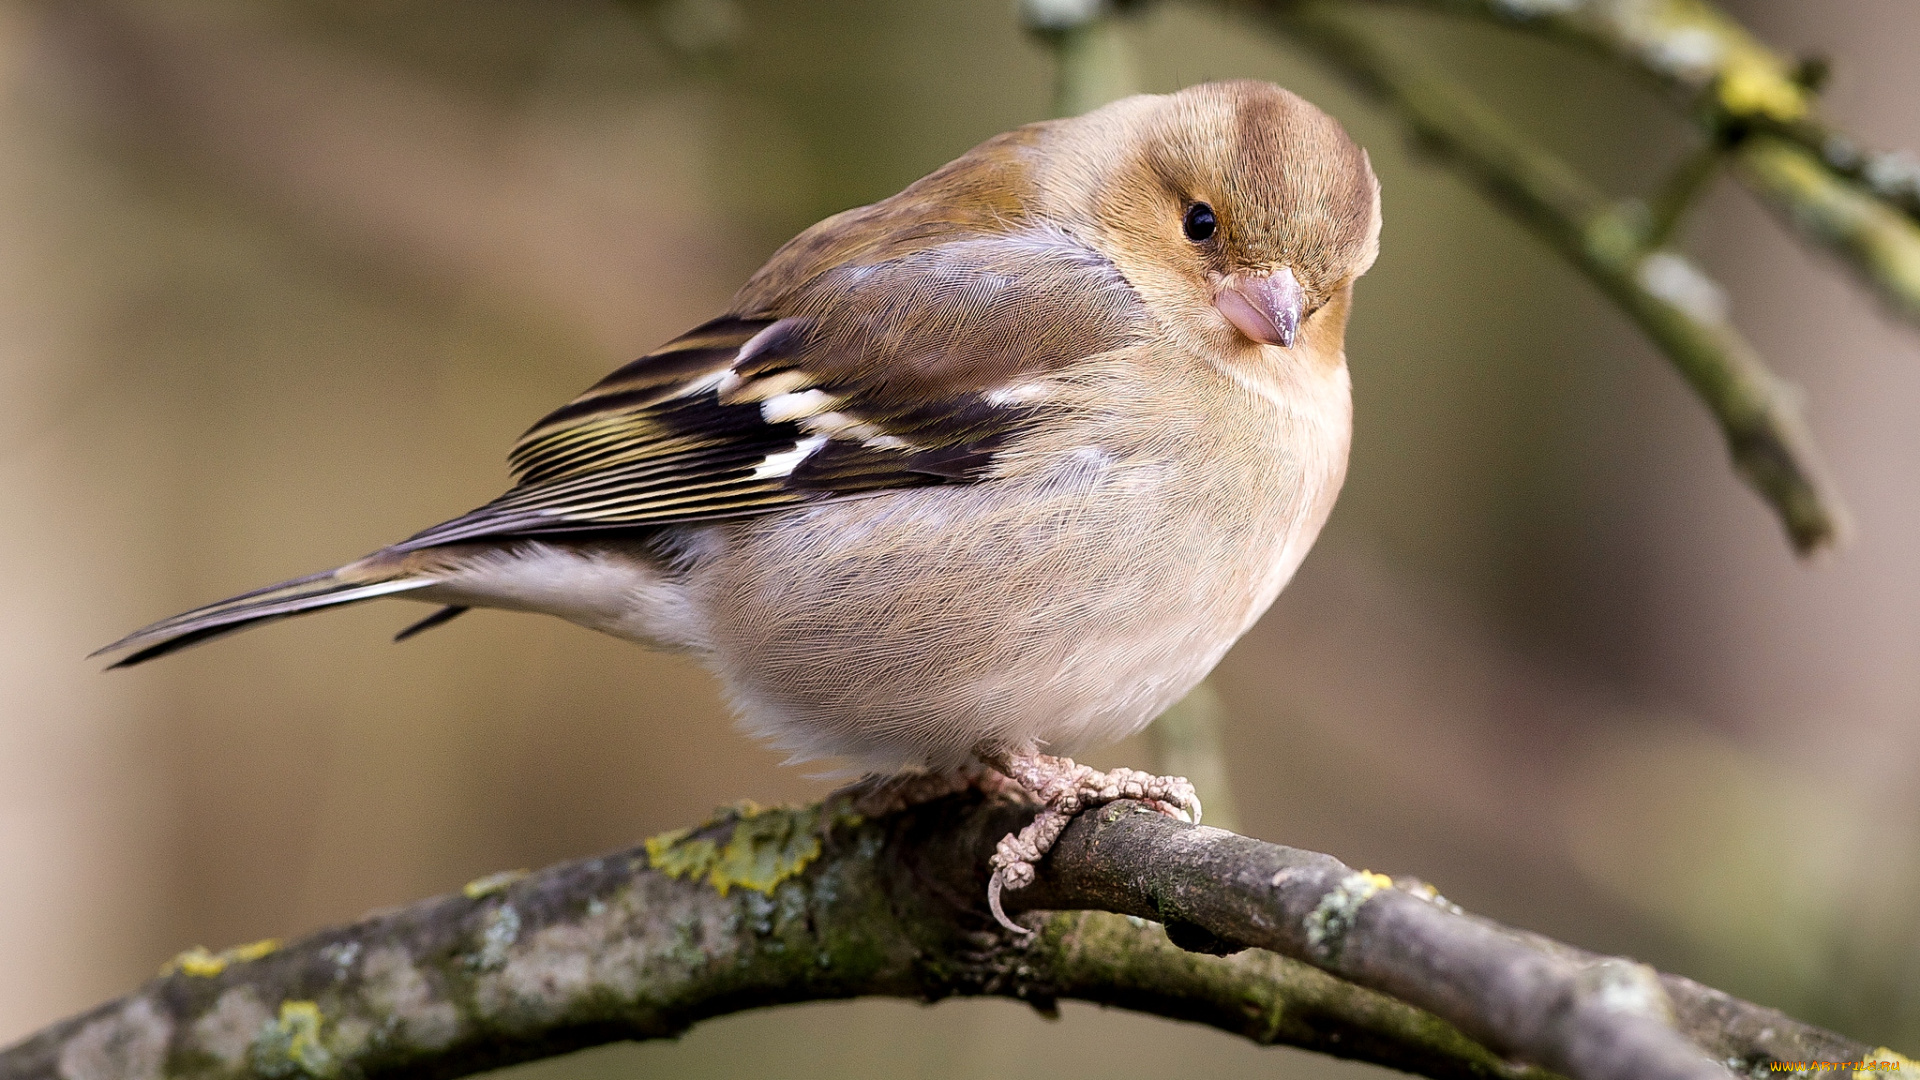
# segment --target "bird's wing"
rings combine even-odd
[[[812,501],[912,486],[976,481],[988,475],[995,451],[1039,408],[1028,399],[1032,380],[1141,340],[1149,318],[1132,288],[1099,252],[1057,230],[1031,229],[965,236],[876,261],[832,267],[798,285],[768,310],[716,319],[616,371],[526,432],[510,455],[517,484],[491,503],[398,545],[416,548],[476,538],[625,528],[759,513]]]

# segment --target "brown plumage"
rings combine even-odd
[[[261,621],[391,593],[448,605],[544,611],[622,637],[697,654],[718,672],[748,727],[798,757],[840,756],[862,771],[955,770],[985,760],[1041,794],[1049,810],[996,858],[996,885],[1019,886],[1073,807],[1125,792],[1180,805],[1191,790],[1161,778],[1098,777],[1049,756],[1133,732],[1198,681],[1282,588],[1323,524],[1344,473],[1351,421],[1342,338],[1354,284],[1377,252],[1379,193],[1363,151],[1314,106],[1268,83],[1231,82],[1124,100],[1079,118],[1034,124],[992,139],[889,199],[828,218],[781,247],[719,317],[620,369],[535,425],[512,451],[515,486],[490,504],[346,566],[183,614],[116,642],[124,666]]]

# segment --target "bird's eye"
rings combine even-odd
[[[1216,221],[1213,209],[1207,203],[1195,203],[1186,210],[1183,223],[1184,231],[1188,239],[1195,242],[1203,242],[1212,237],[1216,229]]]

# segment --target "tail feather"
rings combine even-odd
[[[403,592],[436,584],[436,577],[398,572],[370,579],[362,568],[365,562],[288,581],[188,611],[145,627],[91,654],[95,656],[133,650],[108,668],[125,668],[259,624],[321,609]]]
[[[447,605],[398,632],[392,640],[396,643],[403,642],[421,633],[445,624],[471,610],[469,605]]]

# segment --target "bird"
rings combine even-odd
[[[1197,821],[1201,803],[1185,779],[1081,766],[1071,756],[1137,732],[1199,682],[1282,591],[1327,520],[1346,472],[1353,418],[1344,339],[1356,281],[1377,258],[1381,220],[1379,185],[1364,149],[1321,109],[1273,83],[1236,79],[1119,100],[1079,116],[1033,123],[990,138],[891,197],[825,218],[779,248],[718,316],[616,370],[532,426],[510,450],[511,487],[489,503],[345,565],[194,609],[143,628],[102,649],[122,669],[253,625],[384,596],[442,605],[401,639],[480,607],[544,613],[654,648],[691,654],[714,672],[742,726],[794,760],[837,759],[866,777],[992,778],[1040,804],[1032,823],[1001,841],[990,860],[988,906],[1002,926],[1028,933],[1003,912],[1002,891],[1023,888],[1075,812],[1125,796]]]

